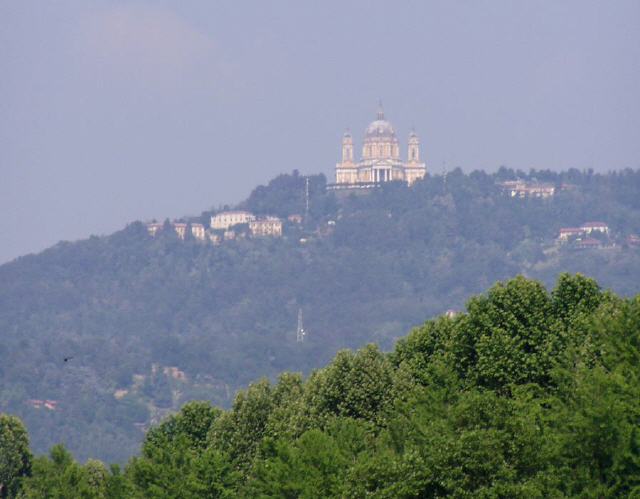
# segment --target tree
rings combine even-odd
[[[269,416],[273,408],[272,388],[268,380],[263,379],[249,386],[246,391],[238,393],[234,402],[233,409],[219,417],[211,429],[209,442],[210,446],[228,453],[232,460],[242,467],[248,466],[250,461],[253,457],[265,432]]]
[[[490,289],[486,296],[472,298],[468,305],[468,336],[463,332],[465,346],[472,350],[476,358],[474,368],[467,373],[474,382],[490,388],[500,388],[512,383],[519,384],[533,382],[544,384],[548,383],[550,370],[559,354],[563,343],[562,332],[554,315],[553,303],[549,295],[541,283],[519,276],[505,283],[498,283]]]
[[[94,460],[89,460],[86,465],[82,466],[75,462],[71,454],[61,445],[57,445],[52,448],[48,457],[44,456],[36,458],[33,463],[32,474],[24,482],[20,497],[28,499],[54,498],[59,499],[105,499],[112,496],[108,495],[109,477],[109,472],[102,462]]]
[[[0,496],[2,498],[15,496],[19,488],[22,478],[28,475],[31,469],[32,460],[32,456],[29,449],[29,439],[26,429],[20,419],[16,417],[0,413]]]
[[[332,437],[317,429],[313,429],[305,433],[293,443],[282,441],[265,444],[269,448],[263,451],[268,457],[264,461],[258,462],[254,472],[254,478],[247,487],[248,496],[267,497],[299,498],[310,499],[318,497],[339,497],[343,482],[343,477],[348,465],[346,456]]]
[[[214,423],[222,412],[219,408],[213,408],[209,402],[201,401],[193,401],[184,405],[179,413],[168,418],[159,425],[149,430],[145,438],[143,453],[151,453],[156,446],[174,442],[180,438],[184,438],[189,447],[200,451],[206,446],[208,434]]]
[[[593,313],[603,301],[604,296],[599,286],[596,281],[580,274],[572,275],[563,272],[557,279],[557,283],[552,292],[552,297],[554,312],[557,317],[564,323],[567,328],[571,326],[571,321],[576,319],[578,316]]]
[[[392,401],[393,391],[393,373],[391,364],[385,355],[374,345],[368,345],[355,353],[344,351],[339,352],[331,364],[313,375],[307,384],[305,409],[313,424],[322,426],[324,421],[333,416],[349,417],[374,422],[384,417],[384,412]]]

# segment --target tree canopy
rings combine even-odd
[[[133,457],[123,470],[92,461],[80,466],[62,447],[53,447],[49,457],[36,458],[31,469],[8,465],[9,473],[21,477],[18,497],[284,497],[291,498],[344,497],[416,498],[421,497],[640,497],[640,295],[623,299],[583,275],[561,274],[551,292],[538,282],[520,277],[495,284],[485,293],[470,299],[465,310],[454,317],[441,316],[416,327],[387,354],[372,344],[356,351],[340,351],[329,364],[305,378],[286,372],[275,383],[262,378],[238,393],[232,408],[222,411],[205,402],[191,402],[147,432],[140,456]]]

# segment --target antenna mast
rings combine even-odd
[[[446,161],[443,161],[442,165],[443,173],[443,180],[444,188],[446,191],[447,174],[448,174],[446,165]]]
[[[302,308],[299,308],[298,315],[297,337],[296,340],[298,342],[303,342],[305,337],[306,333],[303,327],[303,315]]]
[[[307,221],[309,213],[309,179],[307,176],[305,179],[305,222]]]

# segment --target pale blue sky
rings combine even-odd
[[[104,1],[70,0],[48,1],[8,0],[0,3],[0,234],[0,262],[47,247],[61,239],[75,239],[112,232],[132,220],[194,214],[213,205],[241,200],[256,185],[291,169],[331,176],[344,127],[351,126],[357,146],[380,97],[403,143],[412,124],[421,137],[428,168],[439,173],[443,165],[492,170],[503,164],[517,168],[591,168],[600,171],[640,165],[640,2],[634,1],[362,1]]]

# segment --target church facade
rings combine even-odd
[[[396,181],[404,181],[410,185],[426,175],[426,164],[420,160],[420,140],[413,130],[409,135],[407,160],[403,161],[400,156],[400,145],[392,125],[385,118],[384,112],[380,106],[376,119],[370,123],[366,130],[362,148],[362,154],[359,160],[355,160],[353,138],[349,132],[345,133],[342,140],[342,161],[336,164],[336,182],[333,188],[355,188],[367,186],[373,186],[383,182]]]

